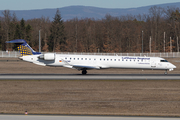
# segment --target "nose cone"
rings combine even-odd
[[[172,64],[172,68],[176,68],[176,66]]]
[[[176,68],[176,66],[172,64],[171,63],[169,67],[169,71],[175,70],[173,69]]]

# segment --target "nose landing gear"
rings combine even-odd
[[[168,74],[167,71],[167,69],[164,74],[167,75]]]

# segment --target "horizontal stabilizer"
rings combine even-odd
[[[17,40],[7,41],[5,42],[7,43],[11,43],[20,44],[27,43],[25,40],[21,39],[15,39]]]

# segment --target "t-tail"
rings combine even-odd
[[[17,40],[7,41],[5,42],[8,43],[15,43],[17,46],[18,50],[21,54],[21,56],[33,55],[42,54],[39,52],[37,52],[32,49],[27,43],[24,39],[15,39]]]

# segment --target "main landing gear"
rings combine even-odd
[[[86,70],[82,70],[82,74],[84,75],[88,73],[87,72]]]

